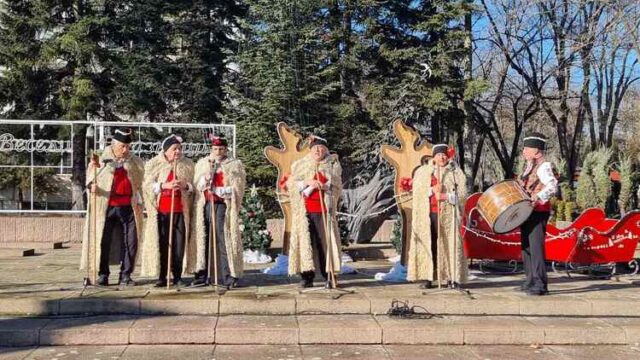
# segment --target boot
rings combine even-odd
[[[204,285],[206,281],[206,274],[203,272],[201,271],[195,274],[195,276],[194,281],[192,282],[190,286],[197,286]]]
[[[239,279],[231,276],[229,276],[229,277],[225,284],[228,290],[231,289],[233,289],[239,287]]]
[[[97,285],[102,286],[108,286],[108,275],[102,274],[101,274],[97,280]]]
[[[119,285],[122,284],[125,286],[129,287],[130,286],[136,286],[137,284],[136,282],[132,280],[129,274],[121,274],[119,278]]]
[[[180,278],[174,278],[172,281],[172,285],[178,287],[184,287],[188,286],[187,282]]]
[[[419,285],[419,288],[424,289],[431,289],[433,287],[432,282],[433,281],[427,280],[425,281]]]

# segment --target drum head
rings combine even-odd
[[[533,209],[531,202],[527,201],[521,201],[510,206],[498,216],[493,227],[493,231],[498,234],[507,233],[515,229],[524,223],[532,213]]]

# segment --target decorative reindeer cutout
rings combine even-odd
[[[412,226],[412,203],[409,197],[403,196],[407,191],[408,186],[407,181],[413,177],[413,173],[422,163],[425,158],[433,156],[430,144],[427,141],[419,145],[420,137],[416,130],[407,125],[402,120],[398,119],[393,122],[394,133],[400,142],[400,149],[386,144],[381,146],[381,156],[392,165],[395,170],[394,189],[396,196],[396,202],[398,206],[402,221],[402,246],[401,263],[406,266],[406,259],[408,252],[408,247]]]
[[[301,135],[291,129],[283,122],[279,122],[276,127],[279,137],[283,146],[282,149],[271,146],[265,147],[264,153],[269,162],[275,166],[278,170],[278,178],[276,186],[276,193],[284,218],[283,245],[283,254],[288,255],[289,245],[292,223],[291,207],[287,191],[284,187],[287,179],[291,171],[291,165],[297,160],[308,154],[310,150],[307,143],[301,144],[303,139]]]

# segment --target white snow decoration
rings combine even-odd
[[[270,263],[272,260],[271,256],[264,254],[257,250],[252,250],[248,249],[243,251],[243,258],[245,263],[256,264],[261,264]]]
[[[375,279],[379,281],[398,282],[405,282],[407,275],[407,271],[405,267],[399,261],[396,262],[388,273],[384,273],[380,272],[375,274]]]
[[[269,275],[277,276],[288,275],[288,256],[282,254],[278,254],[275,261],[274,265],[268,268],[262,270],[263,273]]]
[[[356,269],[350,266],[346,265],[342,265],[341,267],[340,274],[354,274],[357,272]]]
[[[341,259],[342,263],[346,263],[353,262],[353,260],[351,256],[344,252],[342,252],[341,255]]]

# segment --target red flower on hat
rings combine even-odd
[[[456,152],[455,147],[451,146],[450,146],[447,151],[447,155],[449,159],[454,158],[456,154]]]
[[[218,136],[212,135],[214,134],[209,133],[209,137],[212,146],[227,146],[226,140]]]

